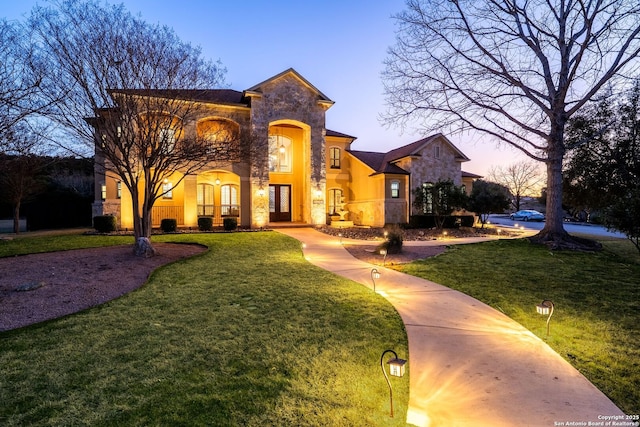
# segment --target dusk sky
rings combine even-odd
[[[404,0],[387,0],[379,2],[360,0],[311,0],[302,2],[295,0],[253,0],[233,1],[211,0],[184,0],[180,2],[159,0],[123,0],[124,4],[130,12],[141,15],[146,21],[171,26],[182,40],[201,46],[205,57],[220,60],[227,70],[226,78],[229,88],[241,91],[292,67],[336,103],[327,113],[327,128],[357,137],[352,149],[370,151],[387,151],[427,136],[408,128],[403,134],[400,129],[383,127],[377,118],[385,109],[381,74],[388,47],[394,43],[396,26],[392,16],[405,8]],[[463,170],[484,176],[492,166],[504,166],[525,158],[513,149],[505,147],[499,148],[492,142],[483,142],[475,135],[448,136],[472,161],[463,164]],[[9,20],[24,18],[35,4],[45,2],[33,0],[0,0],[2,16]]]

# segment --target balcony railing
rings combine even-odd
[[[240,217],[240,205],[198,205],[198,217],[209,217],[213,218],[213,226],[222,226],[225,217]]]
[[[178,225],[184,225],[184,208],[181,206],[154,206],[152,209],[152,226],[156,227],[160,226],[162,219],[176,219]]]
[[[199,217],[213,217],[213,226],[223,226],[224,217],[240,217],[240,205],[198,205],[197,209]],[[178,226],[184,226],[184,208],[181,206],[154,206],[152,209],[152,226],[159,227],[162,219],[176,219]]]

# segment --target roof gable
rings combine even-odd
[[[324,102],[328,104],[333,105],[334,102],[330,99],[317,88],[307,80],[294,69],[290,68],[274,76],[259,83],[244,91],[245,95],[251,96],[253,94],[258,94],[262,93],[263,87],[270,83],[282,78],[286,76],[292,76],[318,96],[318,100]]]
[[[428,145],[437,139],[440,139],[446,143],[452,150],[455,154],[457,160],[463,162],[471,160],[461,151],[447,138],[443,134],[438,133],[390,151],[386,155],[385,160],[389,162],[394,162],[406,157],[416,156],[420,156],[420,152]]]

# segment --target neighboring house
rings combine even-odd
[[[444,136],[438,134],[385,153],[378,153],[350,150],[355,137],[325,129],[325,113],[334,103],[292,68],[241,92],[229,89],[198,91],[192,102],[203,104],[203,114],[184,128],[189,132],[205,132],[212,128],[253,133],[253,143],[265,148],[248,160],[204,168],[197,173],[184,177],[180,185],[171,188],[172,179],[167,180],[165,190],[171,190],[153,206],[152,223],[157,227],[163,218],[175,218],[180,227],[196,227],[200,216],[211,216],[215,225],[221,225],[225,216],[237,217],[239,226],[257,228],[280,222],[291,222],[313,225],[327,224],[330,216],[343,208],[349,211],[348,219],[358,225],[381,226],[387,223],[408,223],[412,202],[412,189],[426,183],[450,178],[456,185],[469,185],[477,175],[462,173],[461,163],[470,160]],[[94,215],[112,214],[118,217],[120,228],[133,228],[131,197],[115,175],[104,171],[104,161],[96,147],[96,200],[94,204]],[[156,91],[154,96],[169,97],[172,91]],[[183,177],[177,170],[174,176]]]

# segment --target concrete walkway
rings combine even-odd
[[[541,340],[505,315],[466,295],[437,284],[376,265],[382,276],[376,283],[376,290],[394,306],[402,318],[408,334],[409,356],[398,354],[409,360],[410,394],[407,423],[421,427],[486,426],[520,426],[606,425],[607,417],[624,414],[606,396]],[[311,263],[371,288],[371,264],[356,259],[345,250],[338,239],[309,228],[291,228],[277,230],[304,243],[304,255]]]

